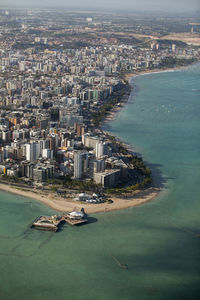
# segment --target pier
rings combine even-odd
[[[69,213],[66,214],[62,216],[56,216],[58,215],[50,216],[40,216],[35,219],[31,226],[31,228],[39,229],[39,230],[58,231],[59,227],[62,222],[65,222],[73,226],[75,225],[79,225],[88,222],[87,217],[83,209],[79,212],[76,212],[76,211]]]
[[[78,220],[79,219],[74,220],[76,219],[71,219],[67,216],[65,217],[63,217],[63,221],[64,221],[69,224],[72,225],[78,225],[81,224],[89,222],[88,221],[86,218]]]

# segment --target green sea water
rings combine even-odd
[[[56,213],[36,201],[9,194],[0,191],[0,300],[26,299],[35,300],[45,299],[104,300],[162,300],[199,299],[200,289],[200,146],[200,65],[195,65],[184,70],[174,72],[154,74],[136,77],[132,81],[134,88],[129,102],[118,115],[116,120],[106,125],[106,129],[110,130],[113,134],[129,143],[139,152],[152,168],[155,176],[164,189],[156,199],[142,206],[115,212],[93,215],[92,223],[79,227],[71,227],[66,224],[61,232],[56,233],[37,231],[29,229],[29,225],[38,215]],[[127,270],[120,267],[117,261],[129,265]]]

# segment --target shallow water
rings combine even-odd
[[[185,70],[169,73],[163,73],[140,76],[133,79],[134,89],[129,102],[118,115],[117,120],[107,124],[106,128],[115,135],[134,146],[136,152],[142,153],[143,157],[151,166],[163,187],[162,193],[153,201],[141,206],[121,211],[93,215],[93,223],[78,227],[71,227],[66,224],[61,232],[55,233],[30,230],[29,225],[38,215],[56,213],[36,201],[2,192],[0,194],[0,299],[76,299],[119,300],[174,299],[198,299],[200,287],[200,223],[199,215],[200,203],[199,181],[200,177],[200,141],[199,137],[200,127],[200,94],[199,90],[200,72],[200,65],[196,65]],[[128,265],[128,270],[122,269],[114,258],[120,262]]]

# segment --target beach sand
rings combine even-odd
[[[188,65],[184,66],[180,66],[173,68],[159,69],[147,70],[149,69],[142,71],[135,71],[128,73],[127,72],[124,76],[125,80],[129,81],[129,84],[131,79],[131,78],[142,75],[155,73],[172,72],[184,69],[188,67]]]
[[[111,211],[124,209],[140,205],[150,201],[157,196],[161,189],[152,187],[146,190],[137,192],[133,195],[126,198],[125,199],[116,197],[109,197],[114,202],[110,204],[106,202],[105,203],[95,204],[82,203],[72,200],[73,199],[62,198],[52,193],[48,194],[39,190],[29,189],[20,188],[12,187],[8,184],[4,184],[0,183],[0,190],[1,190],[21,196],[26,197],[37,200],[54,209],[60,212],[69,212],[75,210],[79,210],[83,207],[86,213],[90,213],[107,212]]]

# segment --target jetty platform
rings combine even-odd
[[[59,227],[62,222],[65,222],[73,226],[75,225],[79,225],[88,222],[87,217],[84,211],[78,212],[74,212],[76,211],[60,216],[55,215],[53,216],[41,216],[37,217],[31,225],[31,228],[39,229],[41,230],[56,231],[54,232],[58,231]]]

